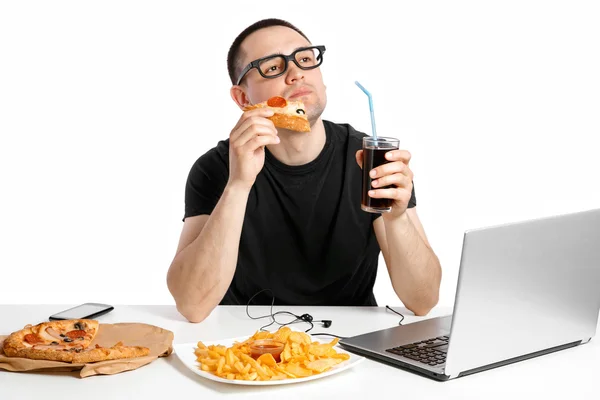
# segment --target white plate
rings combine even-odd
[[[200,365],[194,352],[197,346],[197,342],[192,343],[178,344],[173,346],[175,355],[194,373],[209,380],[230,384],[243,385],[254,385],[258,386],[267,385],[278,385],[299,383],[327,377],[339,373],[352,367],[365,360],[365,358],[346,351],[339,346],[333,346],[338,353],[345,353],[349,355],[349,359],[335,365],[328,371],[305,377],[268,381],[260,381],[230,380],[219,377],[200,369]],[[248,339],[251,335],[230,339],[225,339],[213,341],[202,341],[206,346],[219,344],[228,347],[232,346],[236,342],[242,342]],[[311,340],[322,343],[329,343],[331,338],[328,337],[324,340],[320,338],[311,337]]]

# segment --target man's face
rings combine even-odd
[[[281,76],[271,79],[264,78],[256,69],[249,70],[240,84],[245,92],[247,101],[251,104],[263,102],[273,96],[281,96],[291,101],[301,100],[304,104],[306,113],[311,125],[321,116],[326,104],[326,88],[323,82],[320,67],[310,70],[302,70],[290,60],[286,72]],[[241,46],[241,68],[245,67],[253,60],[278,53],[288,55],[298,48],[312,45],[304,37],[292,29],[281,26],[275,26],[256,31],[245,39]]]

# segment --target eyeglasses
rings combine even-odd
[[[257,59],[248,64],[241,73],[235,85],[239,85],[243,78],[251,69],[256,68],[263,77],[269,79],[276,78],[284,74],[288,70],[288,61],[293,61],[296,66],[304,70],[309,70],[319,67],[323,61],[323,55],[326,49],[324,45],[317,46],[303,47],[296,50],[291,55],[272,55]]]

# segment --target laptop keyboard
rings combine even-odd
[[[440,365],[445,363],[447,350],[448,348],[449,336],[440,336],[434,338],[400,346],[388,349],[386,351],[426,364],[432,366]]]

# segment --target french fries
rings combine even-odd
[[[198,342],[194,352],[202,370],[225,379],[234,380],[264,381],[300,378],[322,373],[329,370],[334,366],[350,358],[347,353],[338,353],[333,347],[339,342],[337,338],[328,343],[320,343],[312,340],[310,336],[303,332],[292,331],[289,327],[285,326],[275,332],[259,331],[243,342],[236,342],[230,348],[223,345],[204,345],[202,341]],[[271,339],[284,344],[284,348],[279,357],[280,361],[276,361],[272,354],[262,354],[255,360],[251,355],[250,345],[256,340]]]

